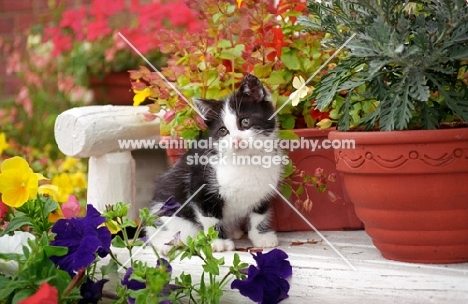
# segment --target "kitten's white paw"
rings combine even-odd
[[[271,231],[266,233],[261,234],[259,233],[249,234],[249,238],[250,238],[252,242],[254,247],[267,248],[276,247],[278,244],[278,240],[275,232]]]
[[[232,236],[232,238],[237,240],[238,239],[242,238],[242,237],[244,233],[242,230],[236,230],[238,231],[233,231]]]
[[[228,239],[216,239],[212,244],[212,248],[214,252],[232,251],[233,250],[235,249],[235,246],[233,241]]]

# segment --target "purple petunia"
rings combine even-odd
[[[146,283],[133,279],[129,279],[134,270],[132,267],[129,267],[126,272],[126,273],[120,283],[128,289],[136,291],[142,289],[146,288]],[[163,267],[168,273],[172,273],[172,267],[168,261],[162,258],[160,258],[157,262],[156,268]],[[170,294],[170,292],[176,288],[175,286],[168,284],[170,285],[164,286],[159,296],[166,296]],[[135,299],[131,297],[127,297],[127,302],[130,304],[135,304]],[[168,300],[163,300],[157,304],[169,304],[172,303]]]
[[[173,215],[181,206],[182,205],[178,202],[171,196],[163,205],[160,210],[159,209],[156,213],[156,215],[160,217],[165,216],[169,217]]]
[[[134,291],[146,288],[146,283],[142,282],[139,281],[134,279],[130,280],[130,277],[133,272],[134,271],[132,267],[129,267],[126,272],[122,280],[121,279],[121,284],[130,290],[134,290]],[[127,301],[129,304],[133,304],[135,303],[135,299],[131,297],[127,297]]]
[[[82,297],[83,298],[79,300],[78,304],[97,304],[100,300],[102,296],[102,292],[103,286],[108,280],[106,279],[100,280],[96,282],[92,281],[88,276],[86,280],[81,286],[80,289],[80,293]]]
[[[96,252],[100,257],[104,257],[110,252],[111,234],[106,226],[99,227],[107,220],[91,205],[87,204],[87,213],[85,217],[81,218],[60,219],[53,226],[51,231],[56,234],[55,238],[50,244],[54,246],[60,246],[67,247],[68,251],[66,255],[58,257],[54,256],[50,258],[57,266],[66,271],[73,277],[76,271],[82,268],[85,268],[94,262]]]
[[[239,289],[240,293],[257,303],[268,304],[275,304],[288,297],[288,293],[290,286],[287,280],[292,274],[292,268],[289,261],[285,260],[289,257],[284,251],[278,249],[274,249],[263,255],[260,251],[257,255],[252,255],[258,266],[250,265],[248,269],[248,277],[244,280],[237,279],[232,282],[231,287],[233,289]]]

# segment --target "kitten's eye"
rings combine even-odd
[[[249,118],[243,118],[241,121],[241,126],[245,127],[249,127],[250,123]]]
[[[221,127],[218,131],[219,135],[224,136],[225,136],[229,133],[228,132],[227,128],[223,127]]]

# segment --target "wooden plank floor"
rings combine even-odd
[[[348,262],[344,260],[325,242],[314,232],[279,233],[280,244],[279,248],[287,252],[293,268],[293,275],[290,280],[291,288],[289,293],[290,297],[281,303],[288,304],[331,303],[468,303],[468,263],[450,264],[414,264],[391,261],[383,258],[364,231],[324,231],[323,235],[341,254]],[[201,269],[199,260],[194,259],[186,261],[172,263],[174,274],[179,275],[182,271],[199,274]],[[249,303],[248,299],[243,297],[236,291],[227,290],[222,303]],[[147,248],[139,253],[136,258],[155,264],[156,259],[151,250]],[[245,248],[251,245],[247,239],[242,239],[236,242],[236,248]],[[249,253],[240,251],[242,260],[251,263],[255,262]],[[232,252],[216,254],[225,257],[228,266],[232,261]],[[297,241],[301,242],[310,241],[301,245],[291,245]],[[122,260],[125,254],[116,250]],[[227,272],[227,268],[222,269]]]

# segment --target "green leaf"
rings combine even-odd
[[[11,292],[12,293],[17,289],[22,289],[29,284],[28,283],[28,282],[23,280],[19,280],[13,281],[2,276],[0,276],[0,286],[2,286],[2,288],[0,288],[0,301],[5,299],[10,296]]]
[[[224,39],[219,41],[217,46],[220,48],[226,48],[231,47],[231,42],[228,40]]]
[[[35,290],[30,288],[28,289],[21,290],[15,293],[12,300],[12,304],[15,304],[29,297],[35,293],[37,291]]]
[[[219,266],[216,260],[211,259],[207,261],[207,264],[203,265],[203,267],[204,271],[214,275],[219,275]]]
[[[11,260],[13,261],[24,260],[24,255],[15,253],[0,253],[0,259],[5,260]]]
[[[281,127],[285,129],[293,129],[295,125],[295,118],[293,115],[289,114],[282,114],[278,116],[278,118],[281,124]]]
[[[102,276],[106,276],[110,274],[117,274],[118,270],[118,265],[112,258],[107,265],[103,265],[101,268],[101,270]]]
[[[273,71],[272,71],[267,81],[271,85],[280,85],[286,82],[285,81],[283,74],[285,73],[283,71],[275,70]]]
[[[17,230],[22,227],[25,226],[31,226],[32,224],[32,220],[30,217],[24,216],[20,216],[12,219],[8,224],[8,225],[4,231],[3,234],[6,234],[13,231]]]
[[[289,199],[290,198],[292,194],[292,190],[288,185],[283,183],[282,185],[281,183],[281,192],[283,196],[287,199]]]
[[[298,140],[300,139],[298,135],[294,132],[291,130],[279,130],[279,137],[280,139],[291,140]]]
[[[126,245],[122,238],[121,239],[120,235],[115,235],[111,242],[112,246],[116,247],[117,248],[126,248]]]
[[[129,227],[136,228],[137,226],[137,225],[134,221],[127,218],[124,218],[123,223],[120,225],[118,226],[123,229]]]
[[[273,66],[276,63],[272,62],[271,63],[265,64],[260,63],[255,65],[254,68],[254,74],[259,78],[265,78],[267,77],[271,74]]]
[[[66,255],[68,251],[68,248],[66,247],[58,246],[54,246],[46,245],[48,246],[44,246],[44,251],[48,258],[49,257],[54,256],[58,256],[58,257]]]
[[[298,58],[298,50],[296,50],[288,48],[283,48],[283,52],[281,58],[281,60],[285,65],[288,69],[295,70],[300,70],[301,68]]]

